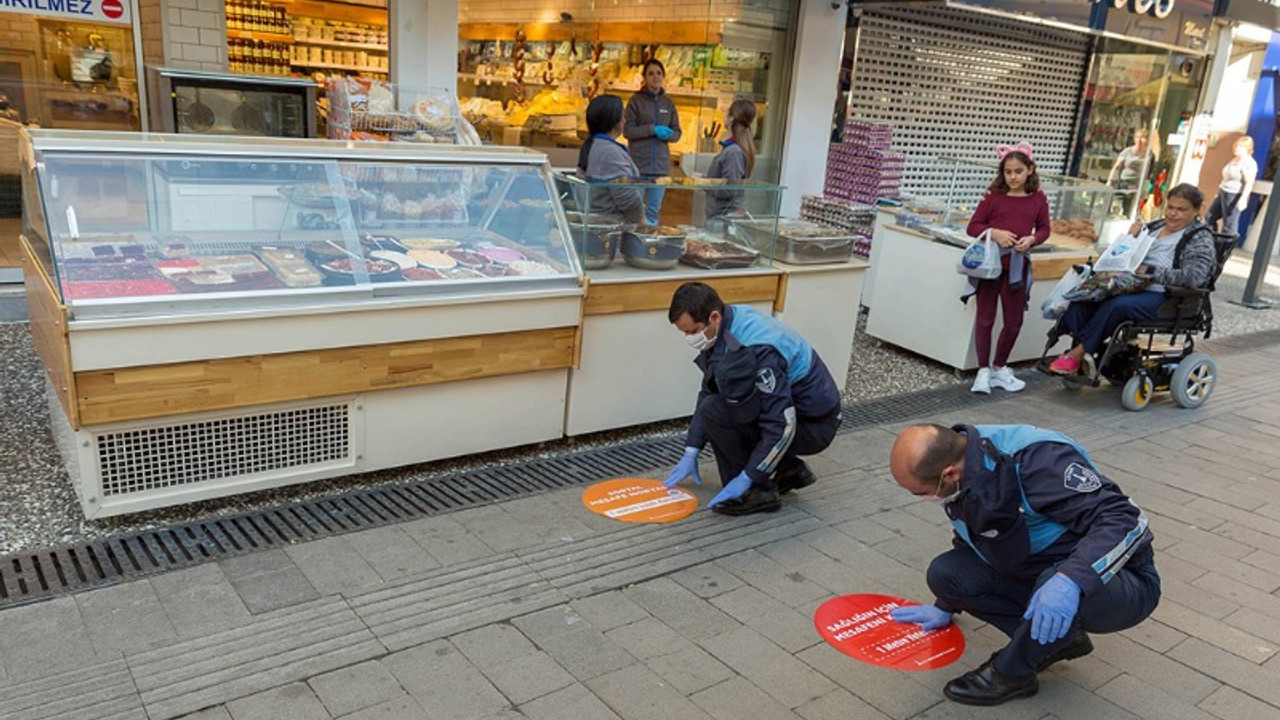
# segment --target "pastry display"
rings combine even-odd
[[[446,94],[414,93],[381,80],[367,77],[330,78],[326,92],[331,104],[329,123],[330,138],[362,140],[457,144],[464,141],[467,133],[460,133],[461,126],[466,124],[453,98]]]
[[[371,282],[389,282],[402,279],[401,267],[395,263],[385,260],[373,259],[357,260],[353,258],[344,257],[328,261],[319,267],[325,278],[325,284],[340,285],[347,285],[354,284],[357,280],[357,271],[363,269]]]
[[[522,276],[533,276],[552,275],[557,274],[557,270],[549,264],[536,261],[520,260],[509,263],[508,268],[512,274]]]
[[[1052,236],[1064,236],[1076,244],[1092,244],[1097,242],[1097,235],[1093,222],[1087,219],[1069,220],[1052,220],[1050,224]],[[1063,237],[1052,238],[1060,243]]]
[[[685,253],[681,256],[680,261],[693,266],[711,269],[718,269],[747,267],[755,263],[760,254],[756,251],[748,249],[726,241],[719,241],[708,238],[686,239]]]
[[[480,253],[494,263],[508,264],[520,261],[525,260],[526,256],[522,253],[516,250],[503,247],[491,246],[480,249]]]
[[[402,269],[417,267],[418,263],[415,259],[404,253],[386,250],[376,250],[369,253],[369,257],[380,260],[384,260],[395,264]]]
[[[419,264],[430,269],[443,270],[447,270],[455,267],[459,264],[454,258],[438,250],[432,250],[410,249],[408,255]]]
[[[256,254],[276,275],[284,284],[290,287],[308,287],[321,285],[323,279],[319,272],[306,260],[302,253],[294,249],[266,246],[255,248]]]
[[[180,259],[159,259],[154,264],[179,292],[186,293],[226,292],[277,289],[286,285],[254,255],[250,254],[192,257]]]

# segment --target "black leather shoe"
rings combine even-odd
[[[1036,675],[1032,674],[1022,677],[1009,677],[1001,675],[994,670],[990,658],[978,668],[948,682],[944,689],[944,695],[952,701],[966,705],[989,706],[998,705],[1013,699],[1034,696],[1038,691],[1038,681]]]
[[[778,472],[775,477],[779,495],[784,495],[792,491],[807,487],[815,483],[818,479],[805,462],[799,460],[799,465],[791,470]]]
[[[761,512],[775,512],[782,506],[777,492],[771,491],[763,491],[753,486],[741,497],[721,502],[711,508],[714,512],[732,516],[746,515]]]
[[[1094,648],[1090,637],[1085,632],[1079,631],[1070,642],[1042,660],[1037,668],[1037,672],[1042,672],[1054,664],[1060,661],[1075,659],[1090,654]]]

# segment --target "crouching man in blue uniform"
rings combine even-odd
[[[1146,516],[1113,482],[1101,474],[1078,443],[1063,434],[1026,425],[914,425],[901,432],[891,451],[890,470],[899,484],[914,495],[941,503],[954,528],[953,548],[931,561],[926,580],[937,601],[933,604],[895,609],[891,614],[897,622],[917,623],[929,630],[947,626],[956,612],[968,612],[1002,630],[1011,641],[976,669],[948,682],[943,693],[955,702],[973,705],[994,705],[1038,692],[1037,674],[1057,662],[1085,656],[1094,649],[1088,633],[1110,633],[1133,627],[1153,612],[1160,598],[1160,582],[1153,560],[1152,537]]]
[[[841,420],[840,394],[829,371],[814,349],[792,329],[746,305],[725,305],[713,288],[701,282],[688,282],[676,289],[669,310],[669,319],[698,353],[694,362],[704,373],[694,415],[687,434],[685,454],[665,482],[669,488],[691,476],[701,485],[697,462],[698,452],[710,441],[724,488],[709,504],[712,510],[729,516],[776,511],[780,506],[780,495],[812,484],[817,478],[799,456],[816,454],[830,446]]]

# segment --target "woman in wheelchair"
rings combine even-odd
[[[1153,320],[1164,301],[1166,287],[1203,288],[1213,280],[1217,265],[1214,240],[1211,229],[1198,218],[1204,202],[1203,193],[1193,185],[1185,183],[1172,188],[1166,199],[1164,219],[1150,222],[1144,227],[1139,219],[1130,229],[1130,234],[1137,236],[1139,232],[1153,234],[1155,238],[1149,251],[1135,274],[1148,279],[1151,283],[1141,292],[1110,297],[1097,302],[1072,301],[1059,323],[1076,339],[1076,344],[1050,364],[1049,371],[1060,376],[1080,373],[1086,354],[1095,354],[1122,322]]]

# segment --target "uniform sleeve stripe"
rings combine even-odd
[[[1127,534],[1123,540],[1104,556],[1091,565],[1092,569],[1102,577],[1104,584],[1119,571],[1132,555],[1148,528],[1148,517],[1140,511],[1137,525]]]
[[[773,473],[778,463],[793,441],[796,429],[796,413],[794,407],[787,407],[783,413],[786,424],[781,437],[757,468],[762,474],[768,475]]]

